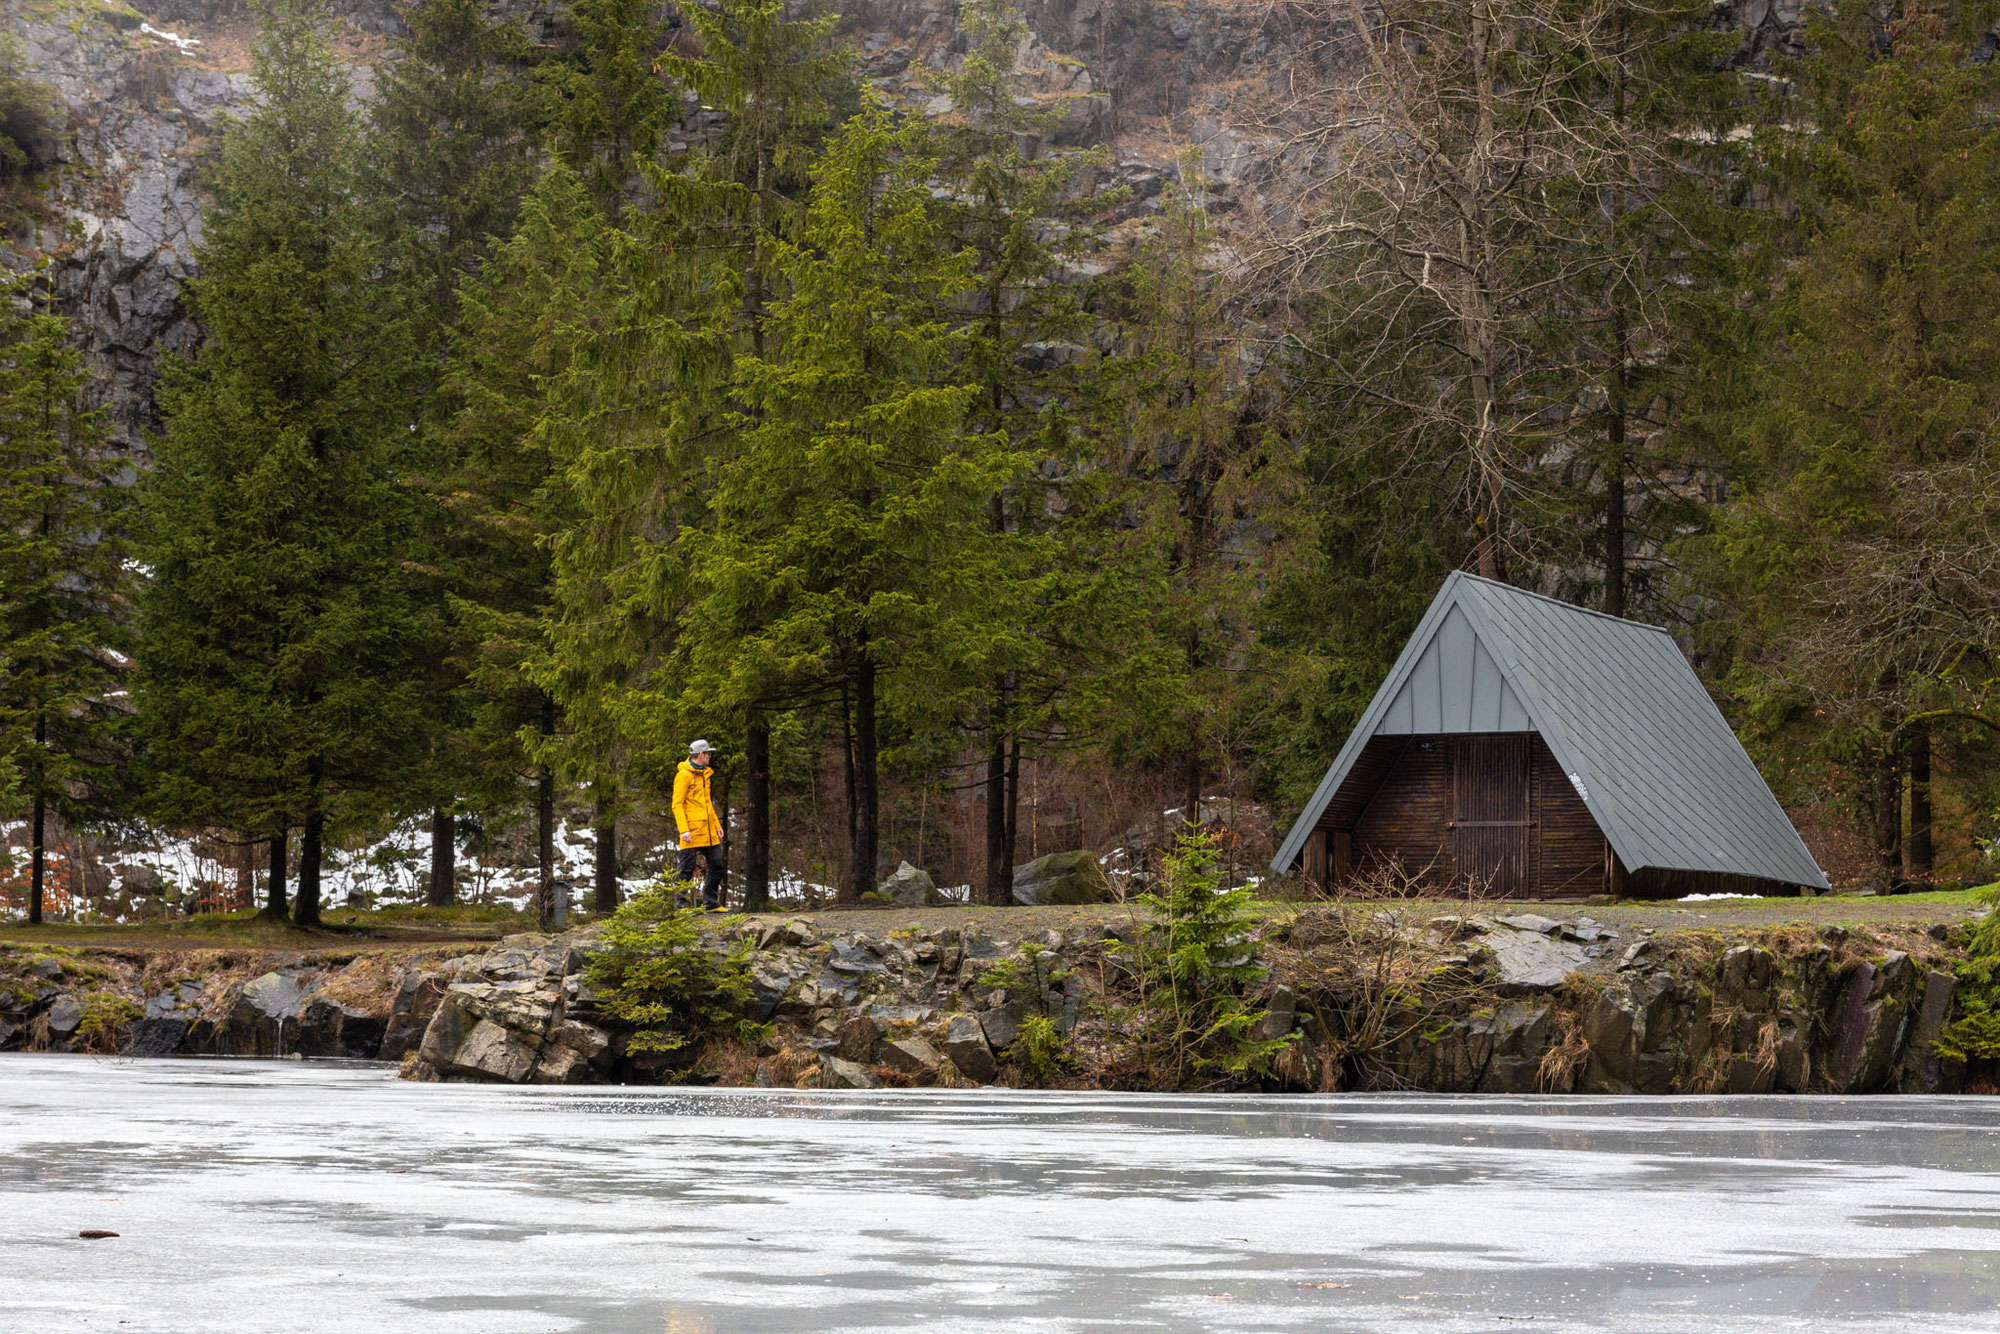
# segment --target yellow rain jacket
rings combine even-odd
[[[673,789],[672,806],[679,833],[679,844],[682,849],[716,846],[722,842],[722,826],[711,797],[712,766],[699,768],[684,760],[678,767]]]

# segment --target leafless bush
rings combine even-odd
[[[1339,1073],[1329,1084],[1377,1086],[1394,1080],[1385,1056],[1406,1040],[1465,1012],[1481,993],[1478,976],[1451,931],[1434,928],[1427,913],[1415,907],[1373,908],[1343,902],[1303,911],[1289,926],[1280,973],[1294,985],[1301,1010],[1315,1020],[1328,1069]]]

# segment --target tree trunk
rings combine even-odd
[[[1923,719],[1910,724],[1906,745],[1909,786],[1908,830],[1904,850],[1905,867],[1908,879],[1920,888],[1928,888],[1933,872],[1931,778],[1932,744],[1931,720]]]
[[[849,865],[843,886],[836,894],[836,902],[847,902],[848,890],[857,875],[853,863],[853,857],[858,838],[858,800],[852,704],[847,683],[843,682],[840,694],[843,756],[844,805],[848,846]]]
[[[293,906],[292,922],[302,928],[318,928],[321,924],[321,865],[323,849],[324,816],[316,797],[304,820],[299,865],[298,887]]]
[[[283,920],[288,912],[286,884],[288,852],[288,831],[282,830],[269,839],[269,870],[266,904],[260,915]]]
[[[1603,609],[1607,615],[1624,616],[1626,604],[1627,443],[1629,390],[1630,336],[1625,312],[1617,285],[1623,270],[1613,265],[1610,291],[1605,300],[1612,314],[1614,364],[1609,381],[1606,494],[1604,520],[1605,578]],[[1617,49],[1620,57],[1614,64],[1613,119],[1622,129],[1626,118],[1629,13],[1621,7],[1617,19]],[[1620,173],[1610,192],[1608,253],[1618,253],[1620,222],[1627,210],[1627,195],[1622,183],[1630,174],[1630,164],[1620,159]]]
[[[744,856],[745,878],[743,909],[745,913],[767,911],[769,907],[770,853],[770,728],[760,713],[753,712],[746,728],[746,823]]]
[[[611,801],[600,785],[595,795],[594,809],[595,873],[594,910],[601,913],[609,913],[616,909],[621,898],[619,882],[620,865],[617,848],[617,824]]]
[[[555,782],[551,768],[544,762],[537,770],[536,802],[538,875],[535,901],[537,921],[544,930],[553,929],[555,914],[554,856]],[[555,728],[555,703],[545,696],[540,707],[540,733],[545,740],[553,735]]]
[[[1609,461],[1604,518],[1605,575],[1603,610],[1608,615],[1623,617],[1626,603],[1625,534],[1626,508],[1626,492],[1622,446],[1624,418],[1621,411],[1613,415],[1614,453]]]
[[[38,786],[33,799],[31,843],[31,883],[27,921],[32,925],[43,922],[46,870],[46,826],[47,806],[45,796]],[[38,723],[38,741],[42,735]]]
[[[1005,859],[1010,867],[1018,860],[1018,819],[1022,746],[1021,738],[1017,734],[1008,742],[1008,766],[1006,782],[1007,799],[1005,845]],[[1011,869],[1010,871],[1007,902],[1011,902]]]
[[[850,875],[841,901],[858,905],[863,894],[874,890],[879,847],[879,805],[876,714],[876,670],[871,658],[864,652],[859,658],[853,676],[854,702],[854,794],[856,802],[850,858]]]
[[[431,878],[427,901],[430,906],[439,907],[452,905],[455,901],[455,814],[441,806],[434,809],[432,827]]]
[[[986,846],[985,900],[989,905],[1004,906],[1011,901],[1012,871],[1007,823],[1009,814],[1007,777],[1006,692],[1004,682],[996,682],[993,701],[989,707],[985,794],[986,801],[985,822]]]
[[[555,786],[553,774],[546,764],[537,771],[536,800],[538,874],[536,896],[536,919],[544,930],[553,928],[555,915],[554,854]]]
[[[1884,875],[1886,887],[1892,890],[1901,888],[1901,773],[1895,741],[1891,740],[1882,744],[1877,759],[1874,810],[1877,859]]]
[[[1200,817],[1200,800],[1203,772],[1202,753],[1198,735],[1190,737],[1183,759],[1181,825],[1192,823],[1199,825]]]

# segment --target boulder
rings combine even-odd
[[[398,1061],[420,1045],[425,1031],[436,1012],[446,985],[437,974],[412,968],[401,976],[396,994],[392,1001],[376,1056],[384,1060]]]
[[[218,1054],[270,1057],[283,1055],[296,1049],[298,1017],[305,1001],[311,976],[291,967],[271,971],[245,982],[214,1031],[214,1046]]]
[[[1003,1052],[1019,1037],[1020,1019],[1006,1009],[997,1007],[980,1013],[976,1019],[992,1052]]]
[[[418,1048],[421,1059],[442,1076],[524,1083],[534,1070],[545,1041],[556,1027],[560,983],[552,978],[538,983],[523,981],[453,983],[444,994]]]
[[[932,1044],[920,1037],[910,1037],[885,1043],[880,1051],[880,1064],[904,1074],[921,1077],[935,1077],[945,1059]]]
[[[1116,895],[1096,856],[1086,849],[1045,855],[1014,869],[1012,895],[1015,903],[1026,906],[1087,904],[1115,901]]]
[[[75,1034],[83,1019],[84,1007],[76,997],[66,994],[58,997],[47,1012],[46,1023],[50,1038],[56,1040],[67,1040]]]
[[[1483,940],[1499,973],[1500,992],[1504,995],[1518,995],[1555,990],[1586,963],[1587,955],[1580,945],[1554,938],[1533,927],[1524,929],[1501,926],[1487,934]]]
[[[1296,998],[1292,988],[1283,984],[1273,984],[1264,996],[1257,998],[1265,1008],[1265,1012],[1251,1028],[1250,1037],[1256,1041],[1270,1041],[1284,1036],[1292,1031],[1296,1021]]]
[[[768,1022],[785,1003],[800,973],[784,961],[760,955],[750,963],[749,978],[754,998],[749,1017],[758,1022]]]
[[[203,990],[201,983],[191,980],[183,980],[147,998],[142,1015],[131,1027],[123,1054],[138,1057],[160,1057],[181,1050],[199,1017]]]
[[[835,1050],[840,1057],[850,1061],[864,1062],[872,1059],[875,1047],[883,1034],[883,1028],[875,1018],[863,1015],[848,1020],[838,1028]]]
[[[942,1039],[944,1053],[965,1077],[981,1084],[990,1083],[998,1075],[998,1067],[980,1022],[971,1016],[961,1014],[952,1016],[947,1025]]]
[[[877,893],[888,903],[901,907],[937,906],[946,902],[928,873],[905,860],[900,863],[898,869],[878,886]]]
[[[1562,928],[1562,923],[1536,914],[1520,914],[1498,917],[1493,920],[1500,926],[1519,931],[1525,931],[1547,935],[1556,933]]]
[[[821,1087],[831,1089],[875,1089],[881,1086],[879,1079],[864,1067],[854,1062],[832,1055],[822,1056]]]
[[[1935,1044],[1949,1021],[1957,980],[1952,973],[1932,970],[1924,973],[1922,998],[1906,1044],[1898,1075],[1898,1086],[1903,1092],[1934,1093],[1945,1091],[1944,1061],[1935,1050]]]
[[[306,1057],[335,1057],[355,1059],[374,1059],[381,1049],[386,1026],[384,1018],[323,995],[315,995],[305,1002],[298,1015],[293,1050]]]
[[[883,973],[886,967],[874,954],[856,942],[846,939],[840,939],[833,942],[827,966],[835,972],[855,976]]]
[[[536,1045],[522,1034],[505,1028],[489,1019],[480,1019],[473,1026],[462,1043],[441,1062],[431,1056],[427,1047],[425,1055],[440,1072],[467,1078],[519,1083],[527,1081],[536,1066],[539,1053]]]

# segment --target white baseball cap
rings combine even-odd
[[[697,739],[690,744],[689,749],[690,755],[706,752],[713,753],[713,747],[704,739]]]

